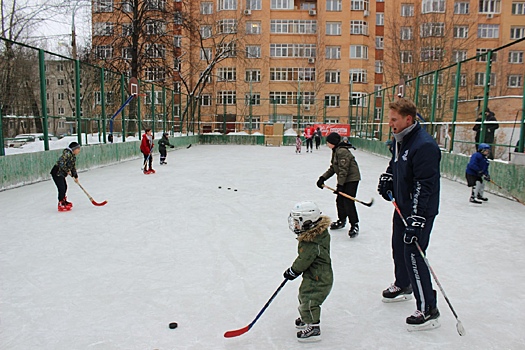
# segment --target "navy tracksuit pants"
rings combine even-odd
[[[437,302],[434,293],[429,269],[415,244],[405,244],[403,240],[404,236],[405,226],[397,212],[395,212],[393,222],[392,248],[393,252],[395,281],[395,285],[401,288],[405,288],[411,283],[416,301],[417,309],[424,312],[431,307],[436,307]],[[418,242],[423,252],[425,252],[428,246],[435,216],[430,217],[426,217],[426,223]]]

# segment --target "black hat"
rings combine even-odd
[[[327,136],[326,141],[327,142],[333,145],[337,145],[340,143],[341,139],[340,135],[337,133],[336,132],[332,132]]]
[[[74,150],[81,147],[79,143],[75,142],[71,142],[68,147],[73,151]]]

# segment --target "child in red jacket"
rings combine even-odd
[[[151,174],[156,172],[152,167],[153,157],[152,151],[154,146],[153,141],[152,131],[150,128],[146,128],[145,133],[142,137],[140,149],[143,154],[144,158],[144,163],[143,170],[144,174]],[[150,165],[149,166],[149,170],[147,170],[146,164]]]

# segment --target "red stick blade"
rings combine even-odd
[[[229,331],[225,332],[224,337],[229,338],[236,337],[241,335],[247,332],[250,328],[249,324],[248,326],[245,327],[237,330]]]
[[[104,201],[100,203],[95,202],[97,201],[92,200],[92,204],[96,206],[103,206],[107,204],[107,201]]]

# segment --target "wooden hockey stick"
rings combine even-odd
[[[104,201],[100,203],[96,202],[88,193],[82,186],[79,182],[76,182],[77,184],[88,197],[92,203],[93,205],[98,206],[103,206],[107,204],[107,201]]]
[[[342,192],[339,192],[337,193],[351,200],[362,204],[366,206],[371,207],[374,201],[373,197],[370,202],[365,202],[351,196],[347,194]],[[323,185],[323,187],[335,192],[336,190],[326,185]]]

